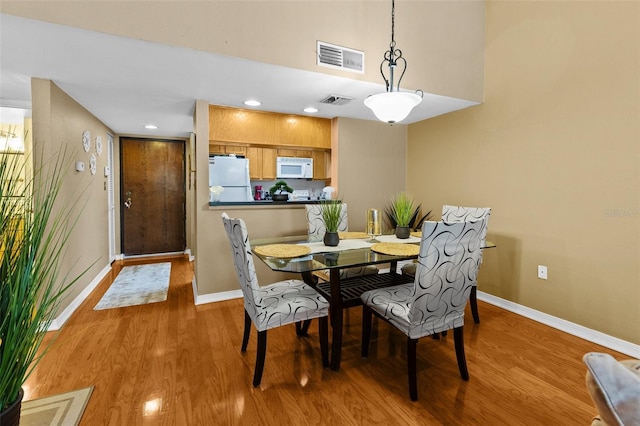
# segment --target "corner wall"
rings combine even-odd
[[[487,239],[496,242],[498,248],[486,251],[479,277],[479,290],[636,344],[640,344],[640,30],[640,2],[487,2],[485,104],[409,126],[408,169],[408,189],[438,210],[445,204],[493,207]],[[547,265],[549,280],[536,278],[537,265]]]
[[[78,220],[66,244],[60,264],[60,277],[69,272],[69,277],[75,277],[85,269],[90,268],[70,290],[59,308],[61,313],[79,295],[104,268],[109,266],[108,217],[108,203],[104,168],[107,164],[107,132],[114,134],[106,126],[49,80],[32,79],[33,150],[35,159],[39,159],[42,154],[45,161],[61,151],[67,151],[66,174],[57,201],[67,206],[73,206],[73,214],[78,215]],[[84,151],[82,145],[82,136],[85,129],[91,132],[91,148],[89,152]],[[89,159],[92,152],[97,158],[97,172],[93,176],[89,170]],[[97,135],[102,138],[102,155],[97,155],[95,141]],[[74,165],[76,161],[85,162],[85,172],[76,172]]]
[[[390,201],[393,195],[405,189],[406,181],[407,125],[398,124],[391,126],[383,122],[340,118],[337,121],[337,143],[332,149],[337,151],[339,181],[331,183],[337,185],[339,196],[348,204],[349,229],[355,231],[366,231],[366,211],[370,208],[383,209]]]

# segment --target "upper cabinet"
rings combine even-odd
[[[310,148],[331,149],[331,119],[247,110],[209,105],[209,141],[232,143],[237,142],[255,145],[306,147]]]
[[[253,147],[246,147],[246,156],[249,160],[250,179],[263,180],[272,180],[276,179],[276,149],[271,148]]]
[[[230,145],[209,143],[209,151],[210,155],[218,154],[223,155],[233,154],[241,156],[247,156],[247,147],[245,146]]]

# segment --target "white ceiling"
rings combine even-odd
[[[375,120],[374,114],[362,104],[366,96],[384,91],[383,80],[376,84],[315,72],[304,71],[123,37],[0,14],[0,106],[31,108],[30,77],[50,79],[117,134],[184,137],[193,132],[193,112],[196,99],[206,100],[211,104],[245,107],[242,102],[250,97],[262,101],[261,110],[304,115],[303,107],[316,106],[320,111],[313,115],[327,118],[340,117]],[[425,94],[424,100],[403,123],[412,123],[477,104],[469,101],[429,94]],[[329,95],[353,97],[353,101],[341,106],[322,104],[318,102]],[[159,125],[158,130],[147,130],[143,126],[149,123]]]

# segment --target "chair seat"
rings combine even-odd
[[[260,295],[260,303],[255,306],[254,323],[258,331],[262,331],[292,323],[317,318],[328,315],[329,302],[311,287],[300,280],[285,280],[262,287],[255,291]]]
[[[442,315],[446,310],[446,306],[442,306],[442,311],[429,312],[420,322],[412,322],[409,318],[411,303],[414,297],[413,292],[415,284],[411,283],[401,285],[368,291],[361,295],[363,303],[380,316],[384,318],[410,338],[415,339],[443,332],[455,327],[463,326],[464,322],[464,312],[452,312],[448,315]]]
[[[402,266],[401,270],[402,274],[410,276],[415,276],[417,266],[415,262],[407,264],[406,264]]]

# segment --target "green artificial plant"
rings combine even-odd
[[[341,214],[342,208],[342,201],[338,200],[320,200],[321,215],[325,224],[326,232],[338,232],[338,227],[340,223]]]
[[[65,207],[59,210],[56,202],[64,175],[64,154],[60,153],[52,161],[40,166],[31,174],[26,165],[27,155],[0,154],[0,266],[0,412],[17,400],[22,386],[46,351],[46,348],[40,348],[47,330],[54,319],[63,296],[84,272],[73,280],[59,274],[59,262],[74,223],[71,219],[71,207]]]
[[[270,189],[269,191],[272,195],[276,194],[280,194],[284,191],[285,191],[292,194],[293,190],[284,180],[278,180]]]
[[[431,211],[421,216],[421,204],[416,205],[416,204],[412,196],[403,191],[395,195],[392,199],[390,204],[384,208],[385,214],[390,223],[392,228],[401,227],[408,227],[414,230],[418,230],[424,221],[429,219],[431,216]]]

